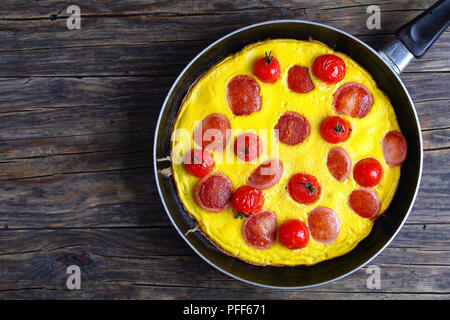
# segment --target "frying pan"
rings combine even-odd
[[[196,253],[212,266],[230,276],[248,283],[271,288],[304,288],[325,284],[344,277],[364,266],[378,255],[393,239],[404,223],[413,205],[419,186],[422,169],[422,140],[419,122],[411,97],[398,75],[415,55],[420,58],[449,24],[450,12],[450,0],[438,2],[422,14],[400,29],[396,34],[397,38],[378,53],[361,41],[349,34],[333,27],[313,22],[297,20],[284,20],[270,21],[251,25],[235,31],[221,38],[202,51],[188,64],[175,81],[164,102],[156,127],[154,143],[154,172],[159,193],[169,218],[180,235]],[[366,69],[373,77],[378,85],[389,97],[395,110],[400,128],[408,143],[409,148],[407,157],[401,168],[401,175],[397,192],[389,208],[375,223],[372,231],[355,249],[345,255],[310,266],[278,267],[267,266],[263,267],[251,265],[222,253],[198,232],[190,232],[186,235],[187,231],[195,227],[195,223],[185,211],[178,198],[173,178],[165,172],[169,164],[171,130],[182,101],[192,83],[212,66],[226,57],[239,51],[249,44],[271,38],[289,38],[301,40],[315,39],[338,51],[346,54]]]

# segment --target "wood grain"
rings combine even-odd
[[[234,290],[245,289],[242,293],[232,297],[236,299],[246,298],[253,299],[266,295],[270,290],[245,285],[222,274],[205,263],[184,244],[172,228],[145,228],[135,229],[131,234],[128,228],[100,229],[77,229],[40,230],[31,234],[26,230],[16,231],[10,230],[2,234],[2,241],[15,248],[14,252],[0,252],[3,264],[0,275],[8,275],[6,282],[0,283],[0,291],[12,291],[15,295],[19,289],[25,293],[26,289],[34,288],[22,297],[35,297],[44,294],[48,297],[60,296],[64,297],[95,298],[106,293],[111,297],[122,297],[119,292],[132,293],[130,297],[141,298],[152,298],[147,289],[155,294],[158,288],[179,288],[192,289],[187,298],[198,299],[205,298],[207,289],[215,288],[210,293],[211,297],[219,298],[220,294],[215,290],[222,289]],[[442,275],[449,275],[449,257],[445,253],[449,245],[446,227],[439,225],[434,225],[424,228],[420,225],[406,225],[394,242],[375,262],[383,271],[382,290],[384,294],[407,293],[412,296],[424,293],[425,286],[426,293],[436,298],[443,297],[448,293],[448,280]],[[312,298],[323,297],[327,292],[330,298],[336,298],[343,293],[355,296],[374,292],[366,287],[368,274],[364,268],[352,275],[352,281],[341,281],[309,290],[307,295],[304,291],[278,291],[281,298],[295,298],[305,296]],[[72,264],[79,265],[82,270],[85,287],[77,294],[65,289],[66,267]],[[419,246],[413,245],[409,243],[419,237],[425,239]],[[32,239],[38,237],[44,240],[38,243]],[[179,294],[186,294],[187,290],[180,290]],[[398,287],[402,288],[403,292],[395,292]],[[423,274],[429,274],[424,279]]]
[[[194,56],[213,41],[233,30],[257,22],[278,19],[304,19],[328,24],[353,34],[377,50],[393,39],[395,30],[431,5],[435,0],[379,1],[382,21],[381,30],[368,30],[366,8],[374,1],[328,0],[295,2],[286,0],[216,1],[152,1],[138,0],[116,1],[80,1],[83,28],[70,32],[66,26],[67,2],[51,0],[30,5],[26,0],[3,0],[0,15],[0,217],[0,298],[150,299],[450,299],[449,206],[450,174],[449,159],[450,145],[449,72],[450,32],[446,31],[422,59],[413,61],[401,76],[414,101],[422,129],[425,151],[422,183],[415,205],[404,227],[386,250],[371,263],[380,266],[382,281],[381,290],[369,290],[366,285],[368,275],[365,268],[342,280],[315,289],[283,291],[259,288],[235,280],[210,267],[185,244],[171,225],[160,202],[153,177],[152,154],[154,127],[163,100],[176,76]],[[82,268],[82,291],[66,290],[66,266],[76,264]]]

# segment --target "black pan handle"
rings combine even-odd
[[[383,60],[395,70],[399,74],[408,64],[414,57],[421,57],[436,40],[445,30],[449,26],[450,18],[450,0],[440,0],[431,7],[411,21],[399,29],[396,33],[396,39],[384,47],[379,53]]]
[[[421,14],[402,27],[396,32],[396,36],[411,53],[416,57],[422,57],[429,48],[445,30],[450,25],[450,0],[440,0],[431,7]]]

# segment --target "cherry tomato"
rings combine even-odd
[[[194,176],[198,177],[202,177],[208,174],[212,169],[215,163],[214,159],[210,153],[206,151],[198,149],[193,149],[186,153],[183,160],[184,166],[187,172]]]
[[[283,223],[280,228],[279,233],[279,239],[282,245],[292,250],[299,249],[306,247],[309,241],[309,231],[307,225],[303,222],[299,220],[293,219],[294,220],[289,220]]]
[[[234,193],[232,200],[232,207],[238,214],[242,214],[246,216],[249,216],[255,213],[260,212],[264,204],[265,199],[263,193],[258,189],[248,186],[240,186]]]
[[[314,60],[312,68],[315,76],[324,82],[328,84],[332,84],[336,83],[340,81],[344,78],[346,70],[346,66],[344,61],[339,57],[335,55],[330,54],[326,54],[318,57]]]
[[[252,161],[259,157],[262,152],[262,142],[256,134],[247,132],[242,134],[236,138],[234,145],[234,151],[237,157],[243,160],[248,161]]]
[[[265,52],[265,57],[260,58],[255,64],[254,73],[261,81],[268,83],[272,83],[276,81],[279,77],[281,72],[279,63],[275,57],[271,56],[271,52]]]
[[[297,202],[304,204],[309,204],[314,202],[319,198],[321,190],[320,186],[317,181],[315,177],[307,174],[298,173],[291,177],[288,184],[289,193],[292,199]]]
[[[348,124],[345,120],[341,118],[336,116],[326,118],[322,123],[320,129],[323,139],[330,143],[336,144],[344,141],[348,139],[350,131]]]
[[[364,187],[373,187],[379,183],[383,175],[383,169],[380,163],[376,159],[370,158],[365,159],[361,160],[355,165],[353,173],[354,178],[356,182],[360,185]]]

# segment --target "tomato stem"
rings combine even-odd
[[[341,123],[340,122],[338,118],[336,124],[336,125],[334,129],[335,134],[338,134],[342,132],[345,132],[345,130]]]
[[[314,195],[316,198],[317,196],[316,191],[319,191],[315,188],[314,187],[312,182],[309,183],[301,182],[298,184],[303,184],[305,187],[307,191],[308,195],[308,196],[312,197]]]
[[[239,153],[240,156],[244,156],[249,154],[249,150],[250,144],[249,142],[248,144],[245,148],[240,150]]]
[[[266,51],[265,54],[265,58],[266,64],[267,66],[271,64],[273,60],[271,56],[271,50],[268,55]]]
[[[201,161],[198,157],[194,155],[193,158],[193,164],[196,164],[202,167],[203,167],[203,165]]]
[[[240,219],[247,218],[250,216],[243,213],[237,212],[233,210],[235,213],[234,219],[235,217],[236,219],[238,218]]]

